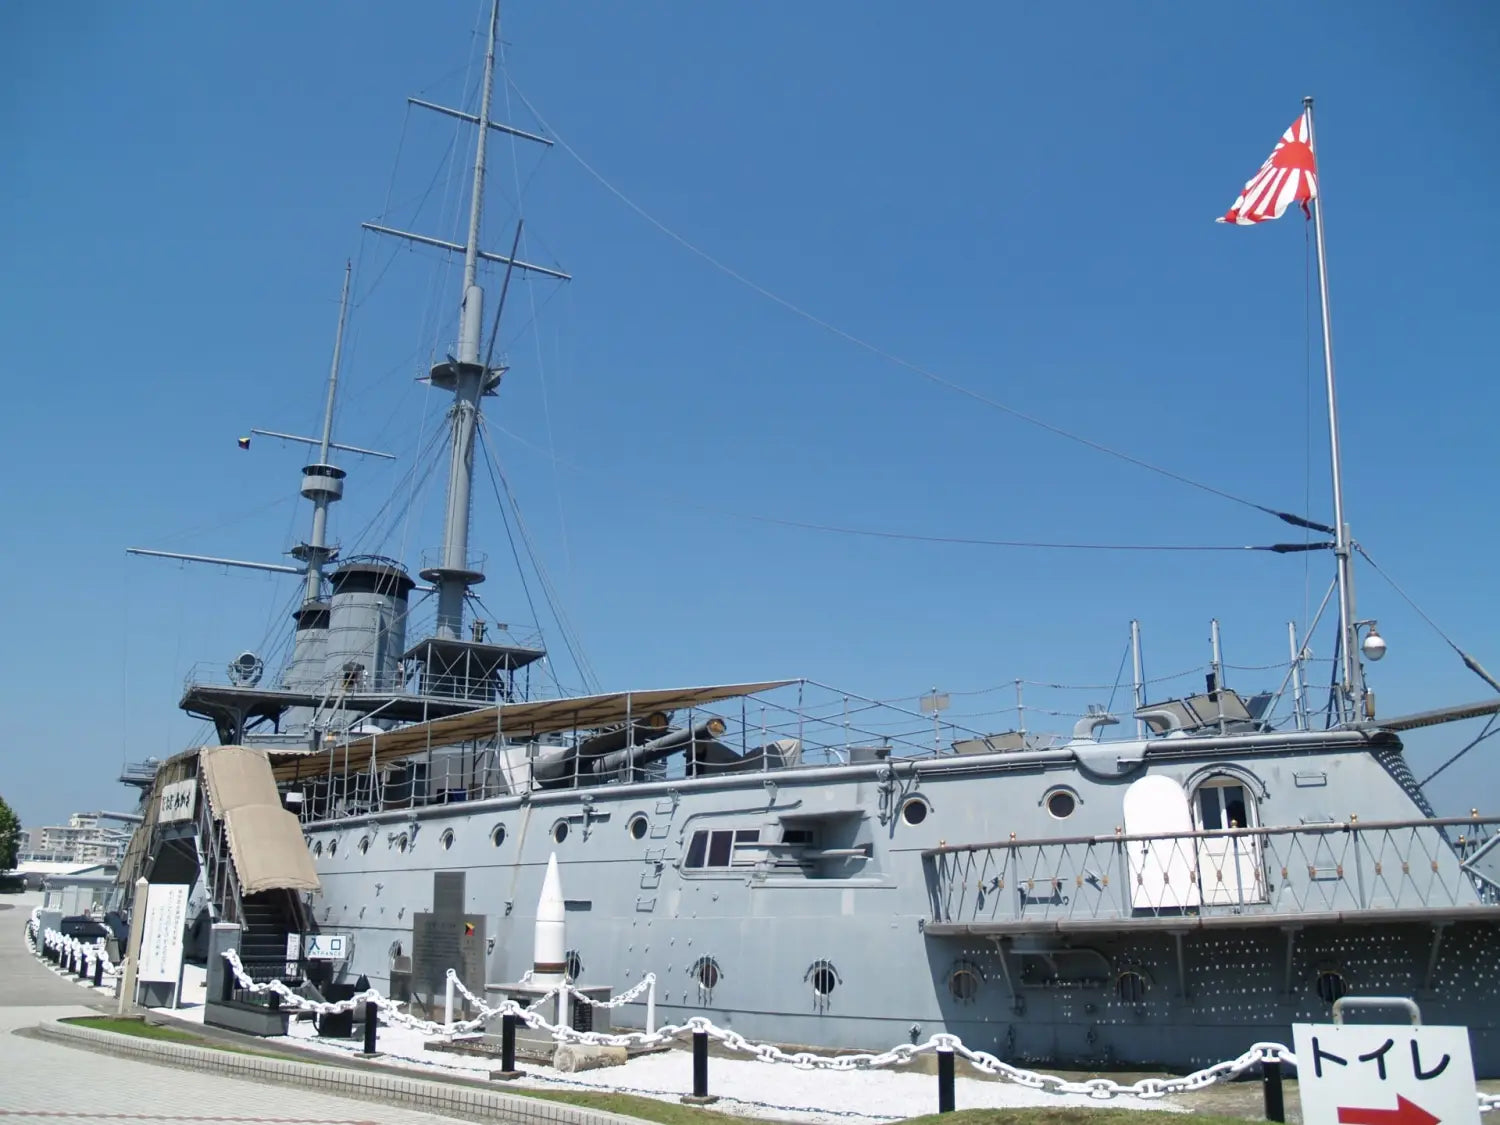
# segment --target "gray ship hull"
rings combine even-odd
[[[705,1015],[752,1038],[833,1048],[883,1048],[946,1031],[1008,1059],[1063,1065],[1194,1067],[1238,1054],[1258,1039],[1286,1039],[1294,1021],[1327,1019],[1338,994],[1416,996],[1429,1022],[1469,1025],[1480,1072],[1500,1075],[1500,906],[1483,900],[1449,841],[1463,831],[1422,816],[1390,735],[1378,749],[1351,734],[1212,741],[1091,744],[1075,750],[892,761],[553,791],[307,824],[323,887],[311,913],[320,928],[355,935],[349,974],[422,995],[426,956],[412,918],[435,911],[435,874],[462,872],[462,910],[485,934],[487,981],[515,981],[530,965],[537,893],[549,855],[560,860],[570,948],[581,983],[622,989],[655,972],[660,1019]],[[1132,904],[1142,866],[1125,831],[1125,793],[1144,776],[1168,778],[1189,795],[1230,778],[1252,795],[1252,824],[1265,826],[1229,864],[1237,890],[1212,892],[1207,872],[1223,865],[1223,841],[1192,838],[1201,898],[1178,908]],[[756,835],[719,856],[692,855],[694,837],[707,830]],[[1048,795],[1063,790],[1075,799],[1064,822],[1048,811]],[[640,1026],[645,1010],[632,1004],[615,1021]]]

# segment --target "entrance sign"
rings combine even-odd
[[[151,884],[148,891],[138,961],[137,980],[141,982],[161,982],[177,984],[181,973],[184,930],[189,890],[186,884]]]
[[[309,960],[346,960],[349,955],[349,934],[328,934],[320,933],[306,935],[306,955]]]
[[[1293,1026],[1303,1125],[1480,1125],[1468,1029],[1463,1027],[1337,1024],[1297,1024]]]

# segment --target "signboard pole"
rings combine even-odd
[[[117,1014],[122,1015],[134,1004],[137,968],[150,885],[143,876],[136,881],[131,914],[131,922],[124,959],[122,976],[117,997]]]

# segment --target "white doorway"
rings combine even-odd
[[[1198,854],[1199,881],[1203,903],[1207,905],[1234,905],[1267,901],[1261,837],[1255,835],[1235,834],[1235,829],[1259,828],[1258,810],[1252,793],[1242,779],[1218,774],[1203,781],[1195,788],[1192,809],[1196,829],[1204,832],[1225,834],[1221,837],[1207,836],[1199,839]]]

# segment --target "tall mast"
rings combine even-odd
[[[314,507],[311,533],[307,544],[302,545],[300,556],[307,566],[305,602],[316,602],[321,595],[322,567],[333,556],[326,543],[327,516],[330,504],[341,497],[344,472],[328,463],[343,337],[346,323],[351,273],[351,264],[347,261],[340,302],[340,309],[329,375],[324,417],[317,463],[304,468],[303,494],[313,502]]]
[[[365,229],[454,253],[463,253],[464,261],[457,354],[431,368],[431,385],[454,394],[450,411],[450,463],[445,510],[444,535],[438,565],[424,567],[420,574],[437,588],[436,638],[455,641],[462,638],[464,603],[469,588],[485,579],[469,553],[472,477],[480,398],[493,391],[505,369],[489,367],[480,356],[485,295],[478,281],[478,263],[484,260],[562,280],[570,279],[565,273],[482,250],[481,245],[487,141],[491,130],[550,146],[551,140],[491,120],[500,0],[494,0],[488,25],[483,81],[478,115],[411,98],[410,103],[478,126],[466,243],[459,245],[445,240],[371,223],[361,224]]]
[[[1341,660],[1339,700],[1340,717],[1347,722],[1361,717],[1365,694],[1359,658],[1351,563],[1351,539],[1344,512],[1341,451],[1331,336],[1331,324],[1322,201],[1322,172],[1320,167],[1316,194],[1312,202],[1320,291],[1333,495]],[[1317,154],[1313,115],[1313,97],[1303,99],[1308,128],[1309,147]]]

